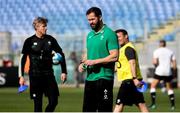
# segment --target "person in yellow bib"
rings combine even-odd
[[[141,72],[139,66],[138,60],[138,56],[134,46],[133,45],[129,40],[127,31],[123,29],[119,29],[115,31],[118,37],[118,40],[121,47],[119,51],[119,56],[118,61],[116,64],[117,73],[118,81],[121,81],[122,83],[119,89],[118,96],[117,94],[116,104],[114,110],[114,112],[122,112],[125,105],[131,106],[134,104],[138,107],[141,112],[148,112],[148,110],[145,103],[143,95],[141,92],[138,92],[137,87],[141,87],[142,85],[141,81],[142,79]]]

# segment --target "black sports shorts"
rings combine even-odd
[[[154,77],[155,79],[162,80],[165,82],[171,82],[173,78],[173,76],[163,76],[162,74],[162,76],[155,74]]]
[[[118,96],[117,94],[116,104],[119,105],[121,104],[126,105],[132,106],[133,104],[137,104],[136,105],[140,103],[145,103],[143,95],[143,93],[138,92],[135,85],[134,84],[133,80],[129,79],[130,80],[124,80],[121,85],[119,89]]]

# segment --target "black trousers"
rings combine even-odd
[[[113,82],[114,84],[113,80],[110,80],[100,79],[96,81],[86,81],[85,84],[84,95],[83,108],[83,112],[112,112],[113,104]]]
[[[47,106],[46,107],[45,112],[53,112],[54,111],[56,106],[57,106],[58,102],[58,96],[50,96],[52,95],[48,96],[48,102],[49,102]],[[34,112],[42,112],[42,104],[43,94],[41,95],[36,98],[34,98]]]
[[[33,98],[34,102],[34,111],[37,112],[42,112],[43,95],[45,95],[48,99],[48,104],[45,110],[47,112],[52,112],[54,111],[57,104],[58,104],[58,100],[59,92],[57,84],[55,80],[55,78],[53,74],[48,74],[50,73],[46,74],[42,73],[42,75],[40,76],[31,76],[30,74],[30,96],[32,100]]]

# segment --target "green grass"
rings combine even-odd
[[[17,88],[0,88],[0,112],[33,112],[33,102],[29,97],[29,91],[19,94],[17,92]],[[81,112],[82,110],[83,89],[84,88],[61,88],[59,89],[60,91],[59,103],[57,106],[55,111],[58,112]],[[167,95],[163,93],[158,90],[157,95],[157,108],[154,110],[149,110],[152,112],[170,112],[170,106],[169,99]],[[176,107],[175,112],[179,112],[180,110],[180,91],[179,89],[175,89]],[[137,112],[139,111],[136,106],[131,106],[133,107],[126,106],[124,109],[124,111],[129,112]],[[149,92],[145,92],[144,95],[146,102],[147,105],[151,104],[150,103],[150,96]],[[116,97],[118,89],[119,88],[114,88],[114,100]],[[44,102],[43,107],[44,109],[47,104],[47,98],[44,98]],[[115,104],[115,99],[114,101]]]

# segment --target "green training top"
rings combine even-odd
[[[93,60],[101,58],[104,58],[111,54],[108,52],[111,50],[117,49],[117,51],[119,47],[118,40],[116,33],[109,28],[105,24],[102,29],[98,32],[96,32],[92,30],[88,35],[86,40],[87,42],[87,59],[89,60]],[[100,64],[92,66],[89,66],[87,69],[87,76],[86,80],[91,81],[93,81],[97,80],[101,78],[105,79],[110,80],[114,79],[114,64],[116,63],[110,63],[106,64]]]

